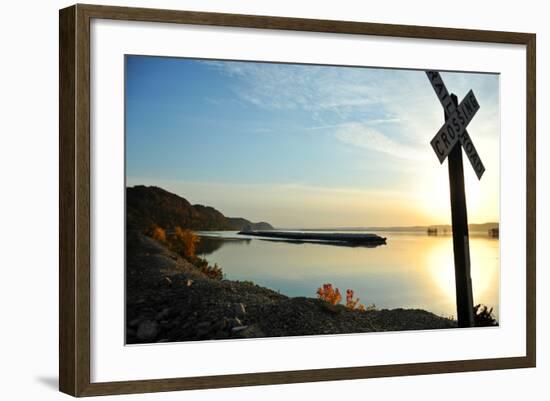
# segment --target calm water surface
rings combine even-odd
[[[336,246],[326,244],[296,243],[243,237],[231,231],[202,233],[199,253],[211,263],[217,263],[222,268],[228,280],[250,280],[259,285],[273,289],[289,296],[300,296],[315,297],[317,288],[324,283],[331,283],[343,293],[351,288],[365,305],[373,303],[380,308],[419,308],[431,311],[439,315],[456,317],[452,236],[429,236],[424,233],[376,233],[387,238],[387,244],[373,248]],[[477,236],[472,233],[470,240],[470,247],[474,302],[494,307],[494,312],[498,319],[499,305],[499,241],[482,234]]]

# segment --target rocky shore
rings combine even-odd
[[[126,340],[128,344],[198,340],[308,335],[451,328],[456,326],[456,321],[437,316],[424,310],[400,309],[364,311],[351,310],[341,305],[332,305],[319,299],[300,297],[291,298],[249,282],[210,279],[206,277],[191,264],[152,239],[137,232],[129,231],[127,237]]]

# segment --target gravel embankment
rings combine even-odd
[[[301,297],[290,298],[271,290],[246,282],[225,280],[219,281],[206,278],[188,262],[150,238],[131,231],[127,239],[127,323],[126,335],[128,344],[196,340],[285,336],[329,334],[428,329],[456,328],[456,322],[422,310],[410,310],[400,309],[368,311],[364,312],[351,310],[341,305],[334,306],[318,299]]]

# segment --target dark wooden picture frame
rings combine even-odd
[[[62,392],[75,396],[86,396],[258,385],[336,380],[532,367],[536,365],[536,274],[535,261],[536,239],[536,148],[535,128],[536,114],[536,34],[412,26],[245,15],[100,6],[79,4],[60,10],[59,20],[60,94],[59,113],[60,135],[60,195],[59,209],[60,221],[59,366],[59,387]],[[527,111],[526,128],[527,161],[526,224],[526,356],[516,357],[357,367],[177,378],[91,383],[90,376],[90,208],[90,23],[93,18],[104,19],[188,24],[216,26],[317,32],[497,43],[526,45],[526,87]]]

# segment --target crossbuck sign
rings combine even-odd
[[[467,126],[480,107],[474,94],[471,89],[458,106],[455,106],[440,75],[437,71],[427,71],[426,73],[444,109],[445,113],[449,116],[432,140],[431,145],[441,164],[444,161],[457,142],[460,142],[467,155],[479,180],[486,170],[466,129]]]
[[[473,295],[470,268],[469,236],[462,156],[462,147],[470,161],[479,180],[483,174],[485,169],[466,128],[480,107],[471,89],[459,104],[456,96],[448,92],[438,71],[426,71],[427,76],[444,110],[444,123],[430,143],[441,164],[448,157],[453,241],[453,247],[455,271],[457,318],[459,327],[471,327],[475,325],[475,319],[473,307]]]

